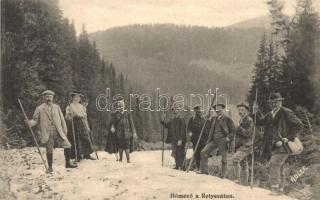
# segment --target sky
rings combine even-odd
[[[150,24],[169,23],[183,25],[194,25],[212,27],[220,27],[227,26],[245,20],[269,14],[268,13],[268,8],[266,4],[266,0],[59,0],[59,6],[63,12],[63,16],[74,21],[75,27],[78,34],[81,32],[83,23],[88,33],[109,29],[113,27],[135,24]],[[293,15],[296,0],[282,0],[285,6],[284,11],[286,14]],[[320,0],[314,0],[316,9],[320,12]]]

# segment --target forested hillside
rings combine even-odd
[[[258,28],[240,29],[181,26],[166,24],[168,25],[136,25],[113,28],[102,32],[98,32],[90,35],[91,40],[96,42],[102,56],[107,59],[112,59],[114,63],[118,66],[118,69],[130,75],[130,79],[140,83],[148,91],[153,90],[158,87],[162,88],[170,93],[180,93],[201,92],[206,89],[219,87],[222,91],[230,96],[232,101],[237,102],[241,100],[249,87],[250,78],[256,53],[260,39],[265,29]]]

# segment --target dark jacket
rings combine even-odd
[[[216,123],[220,123],[220,124],[222,127],[224,136],[229,138],[231,141],[235,132],[235,126],[232,120],[232,119],[225,115],[220,116],[223,117]],[[215,125],[217,118],[217,116],[215,116],[209,121],[210,127],[209,134],[207,142],[208,143],[214,140],[214,131]]]
[[[167,143],[176,144],[180,140],[182,140],[182,145],[185,145],[186,141],[186,127],[185,120],[182,118],[178,116],[179,117],[173,118],[167,122],[162,122],[160,123],[164,125],[164,127],[168,129],[168,134],[165,142]]]
[[[253,135],[253,129],[254,125],[253,121],[251,117],[247,115],[240,121],[239,125],[236,130],[236,147],[242,146],[251,147],[253,143],[252,139]]]
[[[199,138],[201,131],[205,122],[205,119],[201,116],[195,115],[195,116],[190,118],[188,122],[187,130],[192,133],[191,139],[193,142],[197,142]],[[203,135],[202,133],[201,141],[205,143],[206,142],[205,129]]]
[[[294,138],[298,136],[302,129],[302,123],[299,118],[295,115],[293,111],[287,108],[283,107],[281,107],[279,111],[277,113],[273,119],[272,114],[271,112],[270,112],[263,116],[261,114],[257,114],[257,125],[260,126],[268,126],[267,130],[269,130],[264,133],[267,134],[272,135],[272,142],[274,146],[275,142],[280,141],[282,137],[292,141],[294,140]]]

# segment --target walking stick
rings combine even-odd
[[[27,126],[28,126],[33,138],[35,143],[37,147],[38,152],[41,158],[43,164],[46,170],[47,172],[48,170],[48,169],[47,165],[46,165],[43,157],[40,150],[38,143],[31,127],[27,122],[28,120],[28,118],[25,112],[21,102],[19,98],[18,97],[18,101],[21,109],[24,115],[26,122]]]
[[[208,120],[206,120],[201,130],[197,143],[192,155],[190,162],[186,171],[188,173],[194,160],[195,154],[195,153],[197,150],[202,136]],[[211,103],[209,110],[209,113],[212,109],[212,107],[214,103],[216,96],[215,94],[214,96]]]
[[[89,139],[93,149],[95,153],[97,159],[99,160],[99,158],[97,152],[93,143],[92,134],[91,136],[91,131],[88,131]]]
[[[162,126],[162,168],[164,165],[164,141],[165,135],[164,130],[164,126]],[[164,110],[163,113],[164,115]]]
[[[251,189],[253,188],[254,176],[254,142],[255,138],[256,126],[256,113],[254,116],[253,136],[252,137],[252,156],[251,171],[251,176],[250,185]],[[256,89],[255,97],[255,101],[253,106],[257,105],[258,91],[258,89]]]
[[[306,112],[304,110],[304,114],[308,124],[310,131],[311,134],[313,131],[311,124],[307,115],[306,116]]]
[[[74,125],[73,117],[73,113],[71,108],[71,104],[69,100],[69,107],[71,115],[71,123],[73,136],[74,142],[75,158],[75,162],[78,162],[78,157],[77,153],[78,155],[77,148],[76,139]]]

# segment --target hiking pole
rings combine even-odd
[[[162,168],[164,164],[164,138],[165,136],[164,125],[162,125],[162,158],[161,156],[162,160]],[[164,112],[163,110],[163,114],[164,116]]]
[[[308,124],[310,131],[311,134],[313,131],[310,121],[307,115],[306,116],[306,112],[304,110],[304,114]]]
[[[189,145],[189,143],[187,140],[185,149],[184,153],[184,157],[182,167],[184,167],[185,166],[186,158],[187,153]],[[186,137],[188,137],[187,133],[188,129],[188,127],[187,129],[188,124],[186,124]],[[190,139],[191,141],[191,138]]]
[[[78,162],[77,148],[75,132],[73,117],[73,113],[71,108],[71,104],[69,100],[69,106],[71,117],[71,123],[73,136],[74,142],[75,158],[75,162]]]
[[[251,171],[251,176],[250,185],[251,189],[253,188],[254,176],[254,142],[255,138],[256,126],[256,113],[254,116],[253,136],[252,137],[252,156]],[[253,106],[253,108],[256,104],[257,106],[258,90],[259,89],[256,89],[255,94],[255,100]]]
[[[28,118],[25,112],[21,102],[19,98],[18,99],[19,104],[24,116],[26,121],[25,121],[27,125],[28,126],[31,133],[34,141],[37,147],[38,152],[41,158],[43,164],[46,170],[47,172],[48,170],[48,168],[46,164],[45,163],[44,159],[42,155],[37,141],[34,133],[31,127],[28,122]]]
[[[208,120],[205,120],[205,122],[201,130],[197,143],[192,155],[190,162],[186,171],[188,173],[190,169],[195,157],[195,153],[197,150],[202,136]],[[209,113],[212,109],[212,107],[214,103],[216,96],[215,94],[214,96],[211,103],[209,110]]]
[[[96,156],[97,160],[99,160],[99,158],[97,152],[93,143],[92,134],[91,136],[91,131],[92,130],[88,131],[89,139],[91,144]]]

